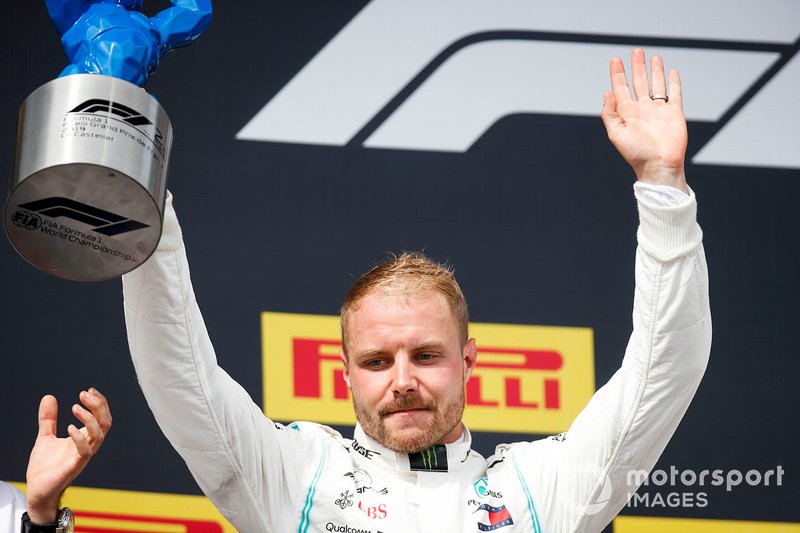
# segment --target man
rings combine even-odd
[[[27,487],[27,497],[10,485],[0,482],[0,532],[21,531],[25,533],[54,533],[70,529],[57,529],[71,523],[72,517],[69,508],[59,509],[59,504],[64,491],[83,470],[102,444],[112,424],[112,418],[106,398],[93,387],[80,393],[79,398],[83,406],[75,403],[71,408],[76,418],[85,425],[79,429],[71,423],[68,427],[68,437],[60,438],[56,437],[58,406],[56,398],[51,395],[44,396],[40,403],[38,415],[39,431],[29,459],[26,475]]]
[[[634,330],[620,370],[597,392],[566,433],[538,441],[500,445],[488,460],[470,449],[471,435],[461,421],[465,385],[476,365],[476,341],[468,337],[466,303],[450,272],[414,253],[385,263],[360,278],[349,292],[342,309],[342,361],[359,423],[352,441],[317,423],[296,423],[287,428],[267,420],[246,392],[219,368],[192,291],[181,233],[170,204],[159,249],[145,265],[123,278],[129,343],[140,384],[164,433],[186,461],[201,488],[240,532],[357,532],[488,531],[519,532],[599,531],[616,515],[636,488],[626,485],[628,471],[651,469],[677,426],[702,378],[710,348],[711,329],[701,232],[695,221],[696,205],[683,172],[687,137],[678,72],[665,77],[661,58],[651,59],[651,86],[642,49],[632,52],[634,99],[630,93],[621,59],[610,61],[612,92],[605,93],[602,117],[610,139],[635,170],[641,223],[638,234]]]

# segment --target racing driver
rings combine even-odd
[[[627,472],[652,469],[690,403],[706,367],[712,339],[706,267],[694,196],[683,175],[687,136],[679,74],[672,69],[666,77],[661,58],[650,58],[650,79],[643,49],[632,51],[632,96],[621,59],[610,62],[611,91],[604,93],[602,118],[610,140],[636,173],[635,191],[640,219],[636,257],[633,331],[619,371],[596,393],[565,433],[538,441],[501,444],[487,460],[471,449],[471,435],[462,421],[465,385],[476,365],[476,344],[468,335],[466,303],[450,271],[418,254],[405,254],[382,263],[356,281],[342,308],[342,361],[359,423],[351,440],[331,429],[308,421],[284,426],[268,420],[246,391],[219,367],[193,293],[180,227],[169,200],[163,234],[157,251],[142,267],[124,276],[125,310],[129,344],[140,384],[163,432],[184,459],[200,487],[239,532],[357,533],[466,532],[599,532],[617,515],[636,488],[627,485]]]

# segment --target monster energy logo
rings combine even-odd
[[[447,453],[446,446],[437,444],[420,452],[409,454],[410,469],[413,471],[423,471],[444,472],[448,472]]]

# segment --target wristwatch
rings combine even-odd
[[[74,533],[74,516],[70,508],[66,507],[59,511],[56,523],[44,524],[36,524],[31,521],[27,512],[23,513],[22,520],[21,533]]]

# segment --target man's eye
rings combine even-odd
[[[422,353],[417,356],[417,359],[424,362],[428,361],[432,361],[434,359],[435,355],[430,353]]]
[[[369,368],[380,368],[384,363],[384,361],[380,359],[376,359],[368,361],[367,360],[366,366]]]

